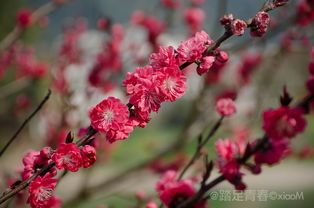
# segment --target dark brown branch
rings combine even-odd
[[[198,141],[198,145],[195,152],[193,156],[187,164],[183,169],[178,178],[178,180],[182,179],[182,178],[187,170],[189,169],[191,165],[193,165],[196,160],[198,159],[201,154],[201,149],[206,145],[209,140],[217,131],[221,125],[222,122],[224,117],[221,117],[215,124],[212,128],[207,136],[203,141],[201,136],[200,136]]]
[[[30,120],[36,115],[48,100],[51,94],[51,90],[49,88],[47,94],[44,98],[34,111],[26,118],[22,124],[9,140],[6,144],[1,150],[0,153],[0,158],[3,154],[14,140],[16,139],[19,134]]]
[[[201,187],[197,194],[187,200],[181,204],[178,208],[188,208],[195,203],[196,203],[201,200],[204,194],[212,188],[221,182],[225,180],[225,178],[222,174],[215,179],[211,182],[206,185]],[[265,134],[262,139],[258,140],[257,144],[251,149],[250,149],[248,153],[244,154],[243,157],[238,159],[239,163],[243,164],[252,156],[261,149],[262,149],[264,145],[268,142],[268,136]],[[314,94],[309,94],[309,95],[302,99],[296,106],[297,107],[302,108],[307,107],[310,103],[314,101]]]

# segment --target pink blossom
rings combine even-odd
[[[28,204],[30,204],[32,208],[46,208],[50,207],[48,203],[53,196],[53,192],[56,186],[57,182],[57,180],[52,178],[49,174],[44,175],[46,176],[37,176],[35,180],[34,180],[30,183],[28,191],[30,196],[29,197],[27,201]]]
[[[208,72],[212,66],[216,58],[213,56],[206,56],[204,57],[203,58],[201,63],[197,68],[197,72],[200,76],[201,75]]]
[[[129,111],[127,106],[122,103],[119,99],[113,97],[109,97],[98,104],[93,108],[91,109],[89,115],[90,113],[91,124],[93,128],[100,132],[104,132],[105,133],[111,130],[119,130],[129,119]]]
[[[23,169],[21,173],[22,180],[25,180],[29,178],[30,177],[41,168],[48,164],[50,161],[46,156],[42,156],[41,151],[31,151],[27,153],[26,153],[24,157],[23,158],[23,165],[24,165]],[[52,176],[56,175],[56,170],[55,168],[51,168],[49,172]],[[45,147],[42,151],[44,151]]]
[[[223,51],[219,51],[218,56],[217,54],[216,58],[219,62],[224,63],[228,61],[229,60],[229,56],[227,52]]]
[[[229,139],[223,139],[225,140],[220,139],[216,141],[215,146],[216,151],[218,155],[226,160],[231,160],[239,156],[240,153],[238,145],[236,143]]]
[[[263,117],[264,122],[263,127],[263,128],[269,137],[278,139],[287,138],[292,138],[296,136],[298,134],[303,132],[305,128],[306,124],[306,121],[303,116],[303,111],[300,109],[296,108],[292,108],[283,106],[275,110],[268,110],[264,112]]]
[[[77,172],[81,167],[83,164],[82,158],[80,150],[76,145],[75,143],[70,143],[66,144],[60,144],[56,152],[56,153],[53,154],[52,159],[56,164],[56,167],[61,170],[66,169],[73,172]]]
[[[158,205],[154,202],[149,202],[146,204],[146,208],[158,208]]]
[[[238,19],[237,19],[231,22],[231,30],[234,35],[240,36],[244,34],[245,30],[247,27],[247,25],[245,21]]]
[[[150,56],[150,65],[156,70],[157,70],[164,67],[170,67],[177,66],[179,65],[178,60],[177,58],[176,60],[176,55],[173,47],[171,46],[165,47],[167,48],[160,47],[158,53],[152,53]]]
[[[159,86],[157,86],[157,82],[153,80],[145,80],[148,82],[143,82],[143,83],[137,86],[136,93],[132,95],[129,101],[131,104],[139,108],[143,111],[147,111],[149,112],[151,111],[158,112],[161,103],[165,101],[163,95],[161,94]]]
[[[206,45],[209,45],[213,43],[213,42],[210,38],[206,32],[202,31],[197,33],[194,37],[187,39],[189,40],[182,41],[180,45],[177,50],[180,60],[184,62],[189,62],[200,61],[203,55],[202,56],[203,53],[206,49]]]
[[[97,27],[99,30],[103,30],[107,29],[110,23],[108,19],[106,18],[99,18],[97,21]]]
[[[93,146],[87,145],[86,145],[81,149],[81,153],[83,162],[83,167],[87,168],[92,166],[96,161],[96,150]]]
[[[175,207],[179,205],[183,201],[193,196],[196,192],[193,186],[193,181],[189,179],[181,180],[176,180],[177,175],[175,171],[167,171],[160,179],[157,183],[156,188],[157,192],[158,190],[160,200],[162,201],[165,206],[170,207]],[[205,201],[204,202],[196,204],[195,204],[190,208],[206,208]]]
[[[186,23],[187,23],[189,27],[191,32],[196,32],[201,29],[205,19],[205,14],[204,10],[200,8],[191,7],[187,9],[186,9],[184,13],[184,19]]]
[[[232,14],[226,14],[228,15],[224,15],[221,19],[220,17],[220,22],[221,24],[226,26],[229,25],[230,25],[230,24],[234,19]]]
[[[236,113],[236,108],[235,104],[233,100],[229,98],[221,98],[223,99],[219,99],[216,103],[216,107],[215,107],[218,113],[222,116],[230,116]]]
[[[176,66],[177,67],[165,67],[161,69],[157,72],[157,79],[160,84],[159,86],[161,90],[161,91],[167,98],[168,99],[173,102],[174,101],[178,98],[182,97],[184,94],[187,87],[186,84],[186,78],[183,72]]]
[[[19,26],[23,28],[25,28],[31,25],[32,18],[31,20],[32,12],[30,10],[26,9],[21,9],[17,14],[16,18]]]
[[[240,148],[237,143],[233,141],[228,139],[223,140],[219,139],[221,140],[216,141],[215,146],[216,151],[218,155],[217,162],[220,172],[225,176],[228,181],[234,185],[237,190],[242,190],[246,188],[245,184],[242,181],[242,177],[243,173],[240,172],[240,167],[242,166],[238,162],[237,160],[240,156],[241,151]]]
[[[250,32],[251,36],[256,37],[260,37],[264,35],[267,31],[268,27],[270,23],[270,17],[268,13],[264,12],[258,12],[255,16],[252,23]]]
[[[284,156],[287,151],[289,146],[289,142],[288,139],[276,139],[270,138],[268,141],[268,143],[263,149],[259,151],[254,155],[254,159],[257,164],[263,164],[263,163],[271,165],[279,162]]]
[[[126,87],[126,94],[128,95],[132,95],[139,91],[141,89],[139,89],[142,84],[148,82],[152,82],[152,74],[153,74],[155,70],[150,66],[146,66],[144,67],[140,67],[136,68],[135,72],[127,72],[126,76],[126,80],[123,81],[123,87]]]
[[[134,11],[132,14],[130,19],[132,24],[138,25],[142,24],[145,19],[145,13],[142,11]]]

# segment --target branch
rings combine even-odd
[[[28,187],[28,186],[32,181],[36,179],[37,176],[41,175],[45,175],[51,168],[55,166],[55,162],[50,162],[49,164],[45,166],[32,176],[26,180],[24,181],[13,189],[7,192],[4,192],[0,198],[0,204],[4,203],[6,201],[22,190]],[[76,143],[78,147],[83,146],[89,142],[89,139],[97,133],[97,131],[90,127],[89,132],[82,138],[78,141]]]
[[[187,200],[177,207],[180,208],[188,208],[192,205],[197,202],[202,198],[205,193],[218,184],[225,180],[225,178],[222,174],[215,179],[213,181],[202,187],[200,189],[197,194]],[[239,158],[238,162],[242,164],[243,164],[252,156],[261,149],[264,145],[264,144],[268,142],[268,136],[265,134],[262,139],[258,140],[257,144],[247,153],[240,158]],[[301,100],[296,106],[296,107],[300,108],[307,107],[313,100],[314,102],[314,94],[310,94]]]
[[[28,122],[35,116],[48,100],[51,94],[51,90],[49,88],[47,94],[44,98],[34,111],[26,118],[22,124],[9,140],[5,146],[4,146],[0,152],[0,158],[3,154],[14,140],[16,139],[19,134],[23,129]]]
[[[224,117],[222,116],[215,124],[210,131],[205,140],[202,140],[202,137],[200,136],[198,141],[198,145],[196,150],[193,156],[189,162],[184,168],[180,174],[178,178],[178,180],[181,180],[183,176],[190,166],[193,165],[196,160],[197,159],[199,158],[201,149],[206,145],[209,140],[217,131],[221,125]]]

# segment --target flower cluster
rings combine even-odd
[[[23,158],[23,164],[24,166],[22,171],[21,172],[21,176],[22,180],[26,180],[27,179],[37,172],[40,169],[51,162],[52,149],[48,147],[44,147],[41,151],[31,151],[26,154],[25,155]],[[56,170],[55,168],[51,168],[50,171],[49,171],[52,176],[56,175]]]
[[[193,33],[200,30],[202,27],[206,16],[204,10],[200,8],[190,7],[185,10],[183,16],[184,14],[184,19],[186,23],[189,27],[189,30]]]
[[[29,203],[32,208],[44,208],[61,207],[61,200],[57,197],[53,195],[53,192],[57,184],[57,180],[52,178],[53,177],[49,174],[44,175],[46,176],[39,176],[34,180],[30,183],[28,191],[29,193],[29,197],[27,201],[28,205]]]
[[[167,171],[160,179],[157,183],[156,185],[156,189],[159,195],[160,200],[162,201],[164,205],[170,208],[172,207],[176,207],[181,203],[195,194],[196,194],[196,191],[194,187],[194,181],[191,179],[179,180],[175,179],[177,178],[177,173],[174,171]],[[190,208],[206,208],[206,202],[204,199],[203,202],[195,204]]]
[[[165,48],[160,47],[158,52],[150,55],[150,64],[146,66],[136,68],[135,72],[128,72],[126,78],[123,82],[123,87],[126,87],[126,94],[130,97],[129,102],[126,106],[118,99],[111,97],[104,100],[90,111],[91,124],[94,129],[105,134],[108,141],[113,142],[117,140],[121,140],[126,139],[136,126],[145,127],[150,120],[150,114],[153,112],[158,112],[162,102],[170,101],[172,102],[183,96],[187,87],[185,74],[181,71],[179,63],[185,62],[190,63],[194,62],[198,64],[197,71],[200,75],[209,71],[215,62],[219,62],[223,63],[228,60],[228,56],[226,52],[217,49],[213,52],[209,52],[208,56],[206,51],[209,46],[214,43],[206,32],[202,31],[197,33],[186,41],[182,41],[177,50],[170,46]]]
[[[39,170],[53,161],[56,167],[61,170],[64,169],[74,172],[78,171],[82,166],[86,168],[91,167],[95,163],[96,159],[96,151],[93,146],[87,145],[81,148],[77,147],[75,143],[64,143],[60,144],[56,151],[49,147],[45,147],[40,151],[31,151],[26,154],[23,159],[24,168],[21,173],[22,180],[26,180],[32,176],[39,171]],[[37,208],[60,207],[61,201],[56,197],[52,195],[57,183],[57,180],[52,178],[56,176],[57,172],[55,167],[52,167],[49,171],[42,175],[37,176],[30,184],[28,192],[29,192],[29,196],[28,201],[32,208]]]
[[[157,38],[165,29],[165,23],[159,19],[151,15],[145,13],[141,11],[136,11],[132,14],[131,19],[132,24],[141,26],[145,28],[147,30],[148,34],[148,39],[151,44],[156,48],[157,46]]]
[[[295,137],[297,134],[302,133],[305,128],[306,124],[306,121],[303,116],[303,110],[298,108],[292,108],[287,106],[283,106],[279,108],[274,110],[268,110],[264,112],[263,117],[264,121],[263,128],[269,137],[272,138],[276,139],[291,138]]]
[[[244,149],[241,147],[242,143],[238,143],[232,140],[228,139],[221,140],[220,138],[215,144],[215,148],[218,155],[217,163],[220,171],[230,183],[234,184],[235,188],[238,190],[243,190],[247,187],[246,186],[242,181],[242,176],[244,175],[240,171],[241,164],[239,163],[237,159],[241,156],[241,152],[240,149]]]
[[[121,46],[124,36],[124,28],[119,24],[113,24],[110,30],[111,39],[107,42],[104,43],[103,50],[97,55],[95,63],[88,77],[89,82],[92,86],[100,88],[105,91],[112,88],[113,84],[109,79],[110,75],[113,73],[121,72],[120,71],[122,67],[121,52]]]
[[[297,23],[302,26],[307,26],[311,24],[311,23],[314,19],[314,14],[313,16],[314,8],[314,1],[312,0],[303,0],[298,4],[297,11]]]

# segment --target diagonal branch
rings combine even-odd
[[[51,90],[49,88],[48,91],[45,97],[44,98],[34,111],[26,118],[22,124],[9,140],[6,144],[1,150],[0,153],[0,157],[1,157],[10,145],[17,137],[19,134],[30,120],[35,116],[48,100],[51,94]]]

